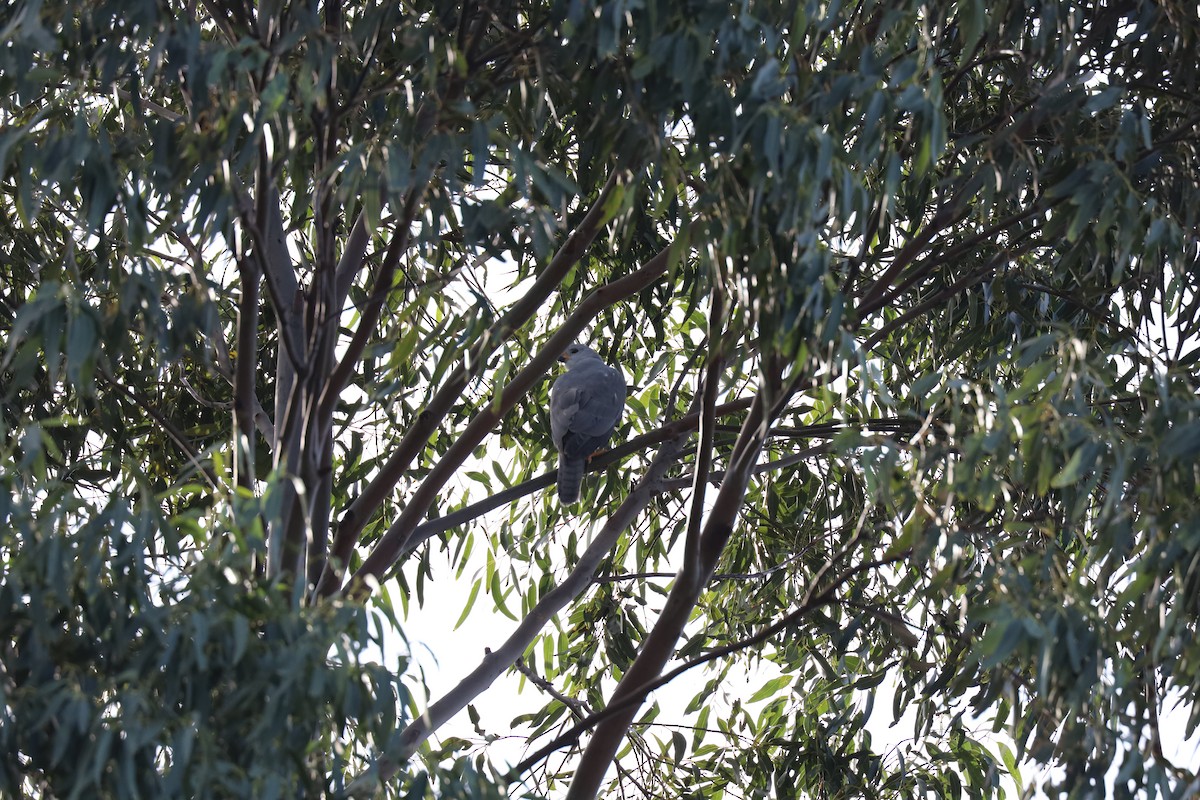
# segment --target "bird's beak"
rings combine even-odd
[[[564,351],[558,358],[557,360],[564,363],[568,362],[570,358],[569,352]]]

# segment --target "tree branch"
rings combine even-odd
[[[330,418],[340,393],[344,389],[368,342],[373,335],[387,297],[390,292],[401,256],[407,249],[411,233],[411,226],[424,190],[415,188],[410,191],[394,234],[385,255],[368,300],[361,314],[358,326],[342,357],[325,383],[318,403],[317,418],[322,420]],[[361,245],[365,253],[365,240]]]
[[[597,290],[587,297],[524,369],[519,372],[500,394],[499,398],[478,412],[459,437],[433,467],[410,498],[398,517],[381,538],[352,579],[354,594],[360,597],[369,592],[368,580],[381,582],[386,571],[394,564],[443,485],[459,468],[495,426],[545,373],[600,310],[645,288],[665,274],[671,256],[669,245],[638,270]]]
[[[301,453],[300,398],[297,392],[297,375],[305,375],[309,366],[301,305],[302,295],[287,244],[279,195],[274,185],[265,148],[260,148],[257,178],[257,213],[252,217],[243,210],[241,216],[255,244],[254,251],[266,281],[270,303],[275,316],[278,341],[276,359],[274,395],[275,425],[271,448],[274,467],[295,470]],[[268,521],[267,542],[267,570],[269,575],[276,575],[296,552],[303,537],[303,525],[296,507],[296,489],[289,480],[283,484],[282,519]]]
[[[241,279],[241,293],[238,306],[237,351],[234,387],[234,406],[236,429],[234,453],[235,482],[238,486],[252,491],[255,477],[254,458],[256,424],[254,420],[256,406],[260,408],[255,392],[258,314],[259,298],[258,289],[259,273],[252,261],[243,257],[238,260]]]
[[[384,465],[342,516],[335,536],[330,560],[318,585],[318,593],[330,595],[341,587],[341,570],[347,563],[362,530],[425,446],[433,432],[460,397],[472,374],[481,369],[488,357],[510,333],[527,323],[580,259],[608,219],[607,200],[618,183],[619,170],[615,168],[590,210],[523,297],[472,344],[460,365],[451,373],[404,435]]]
[[[668,468],[673,465],[690,435],[690,428],[685,428],[661,448],[640,482],[606,522],[569,574],[558,586],[542,595],[536,604],[499,648],[486,654],[478,666],[443,697],[431,705],[426,713],[410,723],[400,735],[397,749],[381,758],[369,773],[355,780],[346,792],[351,797],[374,789],[378,783],[394,775],[431,733],[459,712],[517,661],[549,621],[589,586],[597,569],[622,534],[657,493],[659,483]]]
[[[766,569],[749,573],[715,573],[710,580],[714,582],[718,581],[741,582],[756,580],[764,580],[778,573],[805,556],[806,552],[794,553],[783,561]],[[639,581],[649,579],[672,579],[678,576],[678,572],[644,572],[640,573],[625,573],[594,578],[594,582],[598,584],[607,583],[616,583],[626,581]]]
[[[765,642],[776,634],[793,625],[815,610],[832,602],[834,592],[849,579],[862,572],[902,560],[910,555],[910,550],[891,557],[865,562],[842,573],[823,589],[814,592],[811,588],[797,608],[781,619],[755,634],[715,649],[688,661],[640,686],[620,701],[615,700],[604,709],[591,715],[513,767],[508,774],[509,781],[515,780],[523,773],[555,751],[573,744],[589,729],[603,724],[613,717],[637,708],[651,692],[668,684],[689,670]],[[840,554],[836,554],[826,564],[828,564]],[[815,579],[811,586],[816,586]]]
[[[755,465],[751,472],[752,476],[786,468],[812,457],[828,452],[831,448],[828,442],[806,448],[783,458]],[[690,485],[694,485],[695,475],[663,481],[663,491],[670,491],[685,488]],[[727,473],[723,471],[709,472],[707,478],[711,484],[720,485],[724,480]]]
[[[916,267],[876,302],[869,305],[865,303],[859,305],[856,312],[860,320],[873,311],[891,304],[915,283],[930,273],[939,265],[953,263],[975,250],[982,242],[993,239],[1000,233],[1039,213],[1044,213],[1067,199],[1060,198],[1046,203],[1034,202],[1030,208],[1013,214],[982,230],[965,241],[956,245],[935,258],[931,257]],[[1014,241],[1019,241],[1032,235],[1033,229],[1019,235]]]
[[[283,239],[282,217],[274,187],[268,184],[264,187],[260,185],[260,191],[267,191],[271,196],[270,200],[264,200],[260,207],[267,220],[267,230],[259,224],[259,217],[251,211],[257,204],[253,203],[242,188],[236,185],[230,187],[237,199],[238,217],[250,238],[253,253],[259,261],[272,307],[278,319],[285,320],[290,324],[280,326],[280,347],[285,350],[297,372],[303,374],[307,365],[306,361],[303,334],[296,335],[297,325],[291,320],[298,290],[294,270],[280,270],[276,269],[282,262],[278,258],[278,246],[271,243],[272,235],[268,232],[274,230],[277,234],[277,242],[290,266],[290,261]],[[276,421],[277,427],[280,423],[277,415]]]
[[[590,800],[595,797],[645,694],[642,688],[656,679],[669,659],[702,590],[715,570],[717,560],[731,534],[757,456],[765,440],[771,413],[781,408],[783,397],[771,403],[766,397],[776,394],[780,377],[773,363],[763,365],[758,392],[733,449],[728,474],[717,494],[700,538],[696,559],[685,563],[669,594],[657,621],[643,642],[639,653],[622,677],[613,693],[610,704],[622,708],[598,724],[580,760],[566,796],[567,800]]]
[[[360,212],[352,226],[345,243],[335,271],[335,290],[334,309],[343,309],[354,278],[362,268],[370,238],[365,213]]]
[[[578,720],[587,717],[587,707],[584,703],[561,692],[548,680],[542,677],[519,656],[512,666],[537,687],[565,706]]]
[[[956,222],[969,212],[969,206],[963,199],[966,190],[966,185],[937,211],[927,225],[897,253],[889,267],[873,282],[857,305],[856,313],[859,319],[884,304],[884,300],[892,280],[922,252],[942,229]]]
[[[201,0],[202,4],[208,12],[210,17],[216,26],[224,35],[230,44],[236,43],[239,37],[235,31],[231,22],[223,10],[215,0]]]
[[[999,263],[1008,259],[1010,253],[1006,250],[994,258],[983,268],[973,271],[941,291],[911,307],[868,337],[862,345],[862,351],[867,352],[890,334],[918,317],[923,315],[945,301],[959,294],[968,287],[976,285],[991,276]]]
[[[558,470],[550,471],[487,497],[458,510],[425,522],[418,526],[400,556],[401,561],[428,540],[446,531],[466,524],[497,508],[555,484]],[[685,429],[694,431],[703,412],[693,412],[660,428],[636,437],[591,459],[586,466],[587,472],[600,471],[634,453],[656,444]],[[809,447],[781,458],[759,464],[753,468],[752,475],[785,469],[810,458],[831,451],[831,446],[827,443]],[[789,429],[788,435],[797,438],[831,437],[848,425],[822,423],[798,429]],[[918,428],[917,424],[902,420],[878,420],[865,423],[866,429],[894,433]],[[693,475],[661,480],[660,490],[665,492],[688,488],[694,484],[695,476]],[[752,401],[749,397],[716,406],[714,415],[718,417],[745,410]],[[708,473],[708,483],[719,485],[726,475],[723,470]],[[778,428],[769,431],[769,436],[779,435]]]
[[[400,556],[401,561],[427,540],[450,529],[464,525],[488,512],[542,489],[555,485],[557,478],[557,470],[550,471],[490,496],[459,510],[425,522],[417,527]],[[657,429],[638,436],[589,460],[585,468],[586,472],[599,471],[629,455],[666,440],[683,432],[695,430],[701,412],[694,412],[686,415]],[[718,416],[739,412],[750,405],[749,398],[730,402],[717,407],[714,413]],[[675,488],[676,481],[664,479],[660,485]]]
[[[699,440],[693,477],[691,502],[688,514],[684,553],[684,565],[698,562],[704,502],[713,457],[716,397],[719,390],[719,379],[725,363],[724,342],[722,335],[725,299],[715,279],[711,288],[707,338],[713,343],[698,392],[701,404],[699,422]]]
[[[198,453],[187,440],[185,436],[168,418],[155,408],[144,395],[121,384],[100,367],[97,372],[101,380],[124,395],[128,399],[143,409],[179,448],[199,474],[201,474],[214,490],[218,488],[218,478],[211,468],[202,464]]]
[[[201,251],[181,224],[166,225],[162,217],[155,214],[156,219],[163,223],[169,236],[187,251],[188,259],[179,261],[187,265],[189,277],[198,293],[202,294],[206,302],[213,302],[210,284],[203,278],[206,268]],[[233,387],[234,381],[234,366],[223,334],[218,324],[215,330],[209,330],[205,340],[212,346],[216,359],[216,373]],[[275,429],[273,418],[267,414],[259,399],[255,396],[254,419],[260,433],[273,449],[275,445]],[[202,397],[191,385],[181,373],[179,379],[186,390],[198,402],[209,407],[227,409],[232,408],[232,401],[220,403]]]

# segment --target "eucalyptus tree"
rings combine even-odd
[[[1200,21],[1188,2],[670,2],[239,2],[229,0],[10,3],[0,51],[0,223],[3,227],[3,607],[3,790],[45,796],[493,796],[819,796],[992,795],[1025,764],[1051,767],[1053,789],[1088,797],[1108,790],[1168,797],[1196,791],[1197,773],[1172,759],[1160,719],[1180,697],[1188,731],[1198,723],[1200,582],[1197,245]],[[556,501],[546,393],[555,360],[574,340],[589,340],[631,385],[616,447],[591,459],[580,505]],[[451,584],[466,614],[504,614],[516,622],[446,694],[422,702],[402,658],[378,664],[370,644],[392,650],[400,614],[446,614],[424,598]],[[486,730],[468,706],[514,669],[529,688],[512,728]],[[652,691],[685,674],[698,688],[683,727],[660,723]],[[488,743],[515,733],[528,743],[519,764],[491,759]],[[430,739],[466,709],[479,736]],[[872,739],[893,717],[909,730],[901,745],[880,749]],[[743,697],[730,674],[768,677]],[[886,680],[893,708],[874,707]]]

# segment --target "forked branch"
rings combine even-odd
[[[459,712],[470,702],[489,687],[503,672],[512,667],[555,615],[590,585],[598,568],[623,533],[658,492],[664,474],[676,461],[691,434],[690,427],[664,443],[639,483],[607,521],[566,578],[558,586],[542,595],[517,628],[500,647],[487,653],[478,666],[453,689],[429,707],[427,712],[413,721],[401,734],[398,749],[379,760],[371,772],[351,785],[350,794],[354,794],[374,788],[378,781],[387,780],[411,757],[431,733]]]
[[[450,479],[499,422],[533,386],[601,310],[646,288],[664,275],[670,262],[671,247],[667,246],[638,270],[598,289],[588,296],[523,370],[518,373],[501,392],[497,401],[489,404],[478,412],[409,498],[405,507],[352,577],[352,592],[359,597],[371,592],[370,583],[379,583],[406,548],[408,542],[444,484]]]
[[[330,558],[317,588],[318,595],[330,595],[341,587],[341,570],[348,561],[363,529],[425,446],[433,432],[457,402],[471,377],[510,333],[528,322],[581,258],[608,219],[608,202],[623,172],[615,168],[608,181],[583,219],[524,296],[485,332],[468,350],[459,366],[451,373],[404,435],[384,465],[342,516],[334,540]]]

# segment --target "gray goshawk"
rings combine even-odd
[[[566,504],[574,503],[578,500],[588,458],[606,445],[620,419],[626,395],[626,384],[620,371],[604,363],[597,353],[585,345],[574,344],[558,359],[566,363],[567,369],[553,384],[550,394],[550,415],[552,438],[559,455],[557,486],[560,501]]]

